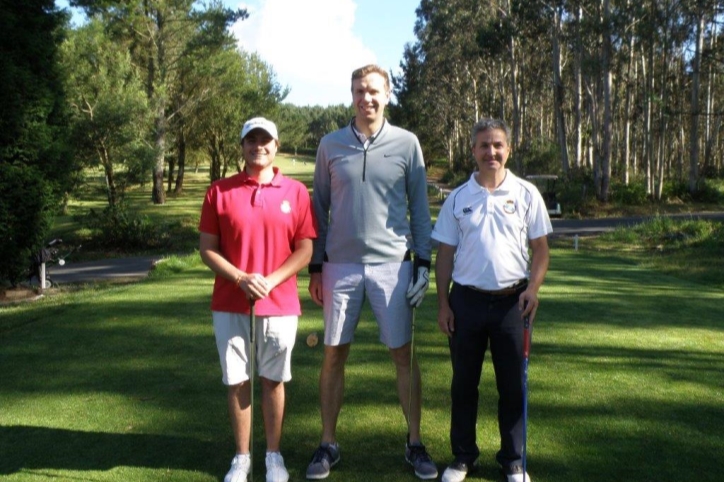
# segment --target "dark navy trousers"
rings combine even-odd
[[[455,331],[449,342],[453,373],[451,388],[452,402],[450,436],[453,456],[471,466],[480,454],[476,439],[476,427],[478,414],[479,388],[485,352],[490,347],[498,394],[498,420],[501,444],[495,458],[507,473],[512,467],[522,465],[523,422],[523,322],[517,299],[526,286],[509,295],[494,295],[482,293],[471,288],[454,283],[448,299],[455,318]]]

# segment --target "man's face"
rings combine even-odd
[[[353,102],[357,119],[369,123],[382,119],[384,114],[385,107],[389,101],[389,93],[386,87],[384,78],[382,75],[372,72],[361,78],[355,79],[352,84],[352,88]]]
[[[489,129],[477,133],[472,150],[479,172],[483,173],[502,170],[504,168],[510,153],[510,147],[507,140],[505,132],[499,129]]]
[[[262,169],[272,165],[278,147],[277,142],[272,136],[262,129],[254,129],[245,136],[243,140],[242,149],[243,158],[248,165],[255,169]]]

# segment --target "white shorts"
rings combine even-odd
[[[256,365],[258,376],[274,381],[285,382],[291,380],[291,354],[295,343],[298,321],[298,316],[256,316],[255,332],[256,344]],[[245,314],[212,311],[214,332],[223,376],[222,380],[225,385],[237,385],[250,379],[249,363],[250,337],[250,316]]]
[[[368,299],[379,328],[381,342],[389,348],[398,348],[411,341],[411,330],[412,310],[406,297],[406,293],[411,275],[412,262],[407,261],[401,262],[373,264],[339,263],[324,263],[322,272],[325,330],[325,345],[334,346],[351,343],[359,320],[364,300]]]

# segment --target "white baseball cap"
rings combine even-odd
[[[255,129],[261,129],[268,133],[273,138],[278,141],[278,133],[276,125],[272,122],[262,117],[256,117],[247,121],[243,126],[241,133],[241,141],[251,131]]]

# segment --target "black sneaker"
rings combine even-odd
[[[436,479],[438,475],[437,467],[426,450],[424,445],[420,443],[412,445],[408,443],[406,446],[405,457],[406,461],[414,467],[415,475],[422,480]]]
[[[315,451],[309,464],[306,473],[306,478],[313,480],[320,480],[328,477],[330,472],[331,467],[339,462],[341,457],[339,446],[338,444],[321,444]]]

